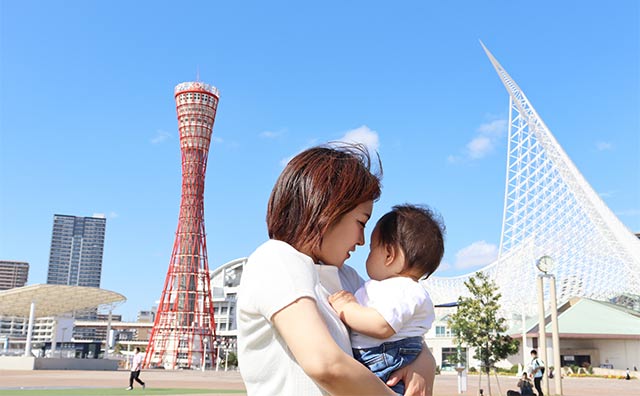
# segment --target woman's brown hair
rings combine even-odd
[[[382,169],[378,156],[379,172],[374,174],[371,170],[371,158],[367,149],[363,145],[341,143],[310,148],[300,153],[290,160],[276,182],[269,199],[267,213],[267,227],[270,238],[286,242],[298,250],[313,252],[319,249],[324,233],[345,214],[364,202],[378,199],[381,192],[381,177]]]

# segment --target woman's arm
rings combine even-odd
[[[344,395],[396,395],[393,391],[389,388],[364,366],[340,349],[331,336],[317,308],[316,303],[312,298],[304,297],[297,300],[279,311],[272,316],[272,322],[293,354],[297,362],[308,376],[324,389],[335,396]]]
[[[435,377],[436,362],[431,352],[424,342],[422,351],[412,363],[392,373],[386,385],[393,386],[401,380],[405,383],[405,396],[432,396]]]

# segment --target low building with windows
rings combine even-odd
[[[216,324],[216,336],[224,338],[231,338],[235,340],[237,336],[236,312],[238,287],[242,276],[243,267],[248,258],[239,258],[226,263],[219,267],[213,270],[210,274],[212,295],[214,308],[214,316]]]
[[[629,308],[629,304],[622,305],[610,302],[599,301],[587,298],[573,298],[558,308],[558,319],[561,366],[587,366],[621,370],[640,366],[640,311]],[[455,366],[451,361],[450,357],[458,352],[454,334],[448,326],[449,315],[454,312],[455,308],[436,308],[437,317],[430,330],[425,336],[426,342],[442,371],[455,371]],[[531,362],[530,349],[541,349],[538,343],[539,333],[537,317],[525,318],[524,327],[521,319],[511,319],[512,326],[507,332],[515,339],[520,341],[520,352],[499,363],[498,367],[507,368],[520,364],[526,367]],[[549,314],[546,318],[545,326],[547,349],[547,367],[557,366],[553,359],[551,319]],[[462,347],[461,352],[465,355],[468,367],[480,368],[480,362],[472,358],[474,350]],[[622,302],[634,301],[637,296],[625,295]]]

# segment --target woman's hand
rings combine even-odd
[[[433,392],[433,386],[435,378],[435,373],[436,363],[434,358],[427,346],[423,342],[423,349],[414,362],[392,373],[389,379],[386,383],[390,387],[396,385],[401,379],[405,385],[405,396],[432,396]]]

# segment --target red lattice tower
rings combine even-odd
[[[207,356],[214,363],[215,353],[212,347],[215,339],[215,327],[213,303],[211,294],[204,221],[204,182],[209,148],[219,97],[218,90],[213,86],[199,82],[185,82],[174,87],[182,156],[182,187],[180,211],[176,237],[163,290],[145,357],[144,366],[162,366],[167,369],[201,367]]]

